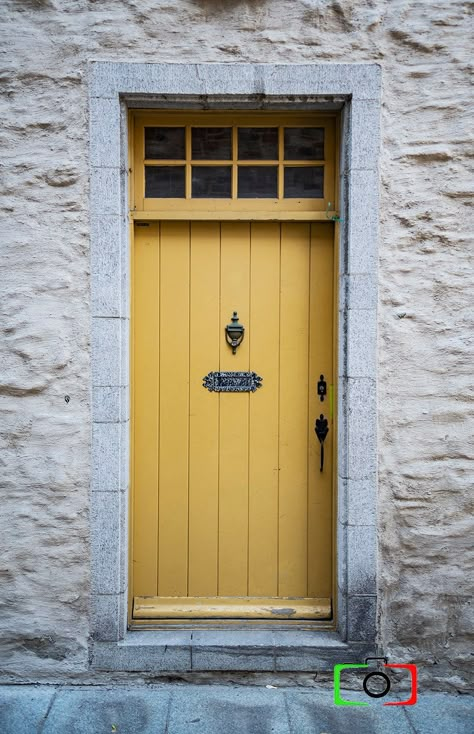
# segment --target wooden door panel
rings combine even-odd
[[[133,307],[132,315],[134,327],[132,347],[133,351],[132,380],[134,420],[132,434],[132,454],[137,457],[133,464],[133,485],[134,489],[132,510],[133,520],[132,542],[133,554],[133,586],[135,595],[157,594],[158,554],[158,468],[159,422],[159,294],[158,287],[160,269],[159,224],[153,222],[145,227],[136,227],[135,240]]]
[[[160,422],[159,467],[158,596],[187,596],[188,502],[189,397],[189,294],[190,226],[188,222],[162,222],[161,226],[160,283],[160,343],[159,347],[160,373]]]
[[[308,595],[330,596],[332,584],[332,564],[328,560],[328,552],[332,544],[332,439],[333,425],[330,426],[330,434],[325,442],[325,471],[320,473],[320,447],[314,431],[315,420],[321,413],[331,420],[333,357],[331,306],[333,302],[333,240],[331,223],[317,225],[311,225],[310,288],[309,311],[310,315],[309,364],[310,385],[309,394],[308,448]],[[317,382],[323,373],[330,390],[322,403],[317,394]]]
[[[307,531],[308,457],[308,369],[309,267],[310,245],[308,224],[281,224],[281,271],[280,382],[280,417],[279,421],[280,439],[279,536],[279,594],[283,596],[306,596],[307,578]]]
[[[212,366],[219,367],[220,335],[220,223],[192,222],[191,226],[190,283],[190,381],[189,502],[189,585],[188,596],[217,596],[218,590],[219,429],[219,395],[203,390],[202,379]]]
[[[248,504],[248,449],[249,393],[220,393],[219,472],[219,575],[218,595],[223,596],[247,596]],[[221,316],[220,371],[249,371],[249,340],[247,335],[234,355],[224,339],[224,326],[230,321],[233,311],[237,311],[241,322],[247,326],[249,321],[250,248],[250,224],[222,222],[221,227]]]
[[[248,334],[251,367],[264,377],[264,387],[250,396],[249,433],[249,510],[248,595],[256,597],[278,597],[278,510],[279,460],[279,352],[280,330],[280,225],[276,223],[251,223],[250,301],[251,310]]]
[[[175,602],[177,618],[188,616],[231,617],[233,600],[237,617],[246,608],[249,616],[328,618],[332,581],[332,422],[325,446],[325,471],[319,472],[320,447],[313,430],[319,412],[331,419],[330,394],[321,404],[316,390],[320,373],[332,384],[333,224],[258,222],[164,222],[137,228],[134,255],[133,312],[133,590],[137,619],[166,617]],[[206,373],[217,371],[256,371],[264,380],[257,393],[217,393],[207,391],[201,383]],[[224,328],[236,310],[246,333],[235,355],[226,343]],[[295,609],[277,601],[295,596]]]

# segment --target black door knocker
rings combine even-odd
[[[324,464],[324,442],[328,433],[329,429],[328,424],[328,420],[320,413],[320,417],[316,419],[315,426],[315,432],[321,446],[320,472],[324,471],[323,470]]]
[[[235,310],[231,318],[231,323],[226,326],[225,329],[227,343],[231,346],[233,354],[235,354],[237,349],[240,345],[244,337],[245,329],[243,325],[239,323],[238,313]]]

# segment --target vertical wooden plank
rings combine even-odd
[[[336,570],[338,562],[337,533],[338,501],[338,465],[337,461],[338,453],[338,398],[339,348],[338,340],[339,330],[339,291],[340,255],[339,244],[341,240],[341,225],[337,220],[334,224],[333,239],[333,345],[332,353],[333,357],[333,385],[331,409],[331,416],[332,440],[331,444],[332,452],[332,555],[331,573],[332,581],[332,601],[333,615],[336,620],[339,614],[338,603],[338,580]],[[336,155],[339,160],[339,149],[340,131],[338,122],[338,131]]]
[[[333,382],[333,254],[334,242],[333,225],[329,223],[311,224],[311,247],[310,330],[309,379],[308,402],[309,406],[308,465],[308,595],[312,597],[330,597],[332,585],[332,451],[335,424],[331,421],[329,387]],[[329,432],[324,443],[324,470],[320,473],[320,446],[314,431],[315,420],[322,414],[329,420]],[[322,403],[317,395],[317,383],[322,373],[328,385],[328,393]]]
[[[279,501],[279,596],[307,596],[307,507],[308,419],[308,344],[310,224],[283,223],[281,227],[281,285],[280,318],[280,474]]]
[[[130,624],[134,610],[134,576],[133,572],[134,560],[134,537],[135,527],[134,510],[135,494],[134,489],[135,485],[134,464],[135,451],[134,422],[134,407],[135,403],[134,386],[135,363],[134,340],[134,319],[135,269],[135,223],[130,220],[128,225],[129,231],[130,255],[130,327],[129,338],[130,360],[130,391],[129,395],[130,405],[129,437],[130,445],[129,480],[130,490],[128,494],[128,520],[130,529],[128,535],[128,572],[127,577],[128,581],[127,596],[127,619]],[[133,140],[129,139],[129,147]]]
[[[158,596],[187,596],[188,520],[188,433],[189,409],[189,222],[161,222],[160,314],[160,453],[159,476],[159,547]]]
[[[210,393],[202,386],[203,378],[209,371],[219,370],[219,349],[221,340],[219,307],[220,289],[220,222],[192,222],[191,228],[190,374],[189,515],[189,596],[217,596],[218,506],[219,397],[217,393]]]
[[[279,402],[279,329],[280,311],[279,307],[280,259],[280,223],[252,223],[251,230],[250,318],[248,334],[250,353],[250,368],[263,378],[263,386],[255,393],[250,395],[249,444],[249,581],[248,596],[272,597],[278,594],[278,428]]]
[[[128,129],[128,140],[127,153],[128,157],[127,164],[129,169],[128,184],[128,194],[130,205],[130,209],[133,210],[136,205],[135,196],[135,163],[134,144],[136,136],[135,135],[135,116],[132,110],[129,110],[127,115]],[[133,236],[132,234],[131,242],[133,242]]]
[[[336,182],[336,136],[336,125],[334,119],[329,119],[324,122],[325,138],[324,144],[325,152],[324,181],[324,207],[326,208],[331,201],[331,210],[333,211],[337,209],[338,198],[336,193],[337,189]]]
[[[133,168],[134,168],[133,174],[134,182],[133,186],[134,192],[134,199],[131,200],[138,210],[144,210],[145,194],[145,176],[144,157],[145,153],[144,146],[144,120],[140,117],[135,117],[134,122],[134,136],[133,140],[134,150]]]
[[[133,516],[133,595],[156,595],[158,532],[157,522],[158,510],[158,466],[159,366],[158,353],[159,331],[159,225],[151,222],[147,227],[135,226],[134,243],[133,319],[132,324],[133,372],[133,492],[134,499]]]
[[[218,594],[222,596],[247,596],[248,576],[248,421],[249,393],[220,393],[219,500],[219,571]],[[249,282],[250,260],[250,224],[224,221],[221,225],[221,280],[220,369],[228,371],[247,371],[249,367]],[[245,337],[235,356],[225,340],[224,329],[231,318],[233,311],[237,311],[241,322],[246,328]]]

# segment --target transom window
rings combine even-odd
[[[324,127],[200,127],[190,126],[146,126],[144,137],[145,179],[145,198],[267,198],[271,199],[292,198],[322,198],[324,189]]]
[[[177,114],[169,113],[135,113],[134,124],[135,210],[163,212],[180,208],[188,213],[209,210],[219,212],[266,210],[277,213],[299,211],[304,212],[325,210],[329,200],[334,208],[334,188],[336,115],[318,116],[286,113],[280,116],[274,114],[214,113]]]

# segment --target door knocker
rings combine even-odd
[[[235,310],[231,319],[231,323],[225,327],[226,337],[227,342],[232,348],[233,354],[235,354],[237,349],[243,341],[245,329],[243,325],[239,323],[238,313]]]

